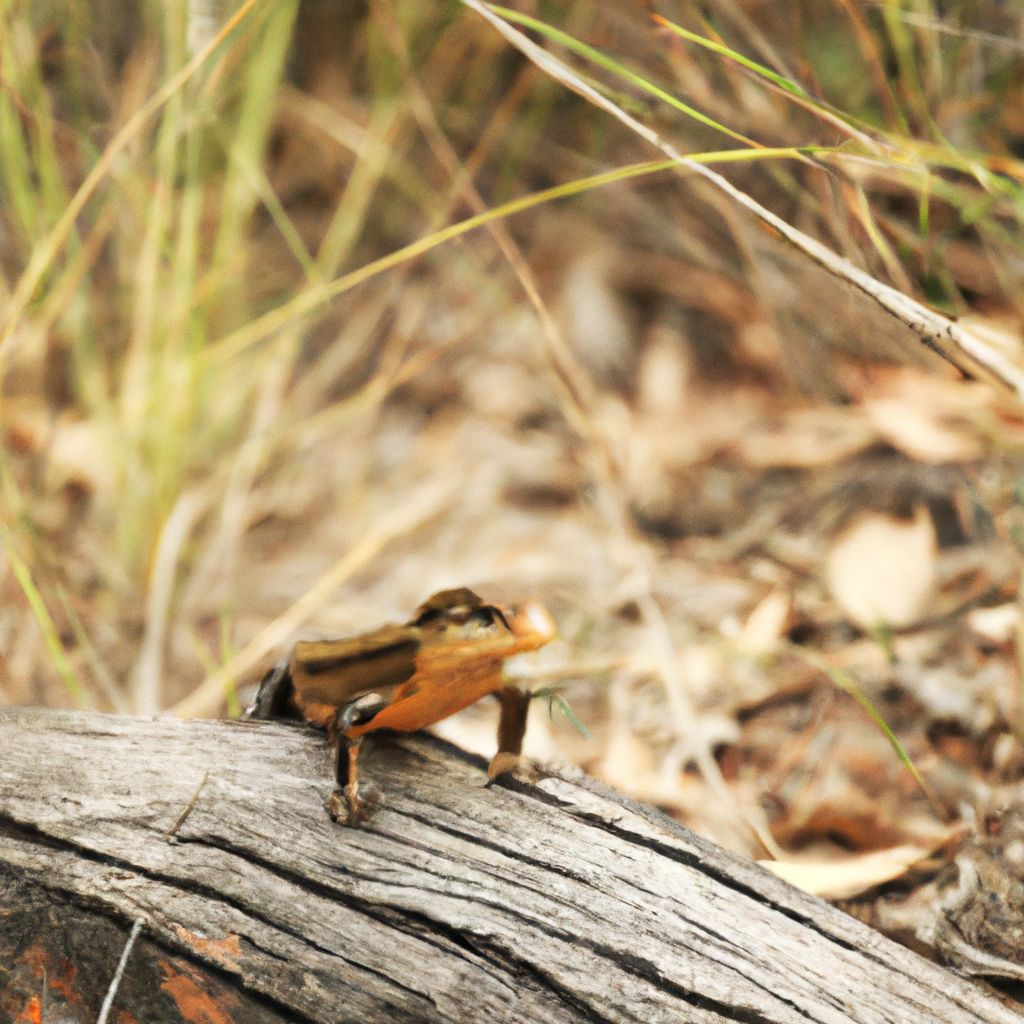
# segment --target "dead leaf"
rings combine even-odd
[[[808,893],[828,899],[848,899],[876,886],[900,877],[913,865],[929,856],[935,847],[924,847],[914,844],[906,844],[896,847],[828,862],[816,861],[758,861],[762,866],[784,880]]]
[[[780,591],[775,591],[766,596],[751,613],[736,640],[737,647],[744,653],[754,657],[768,655],[776,648],[783,633],[790,614],[791,600],[789,595]]]
[[[859,389],[864,414],[875,430],[892,445],[914,459],[933,464],[976,460],[985,453],[995,421],[996,394],[987,385],[946,379],[909,368],[874,374]]]
[[[845,613],[853,622],[867,630],[884,624],[894,628],[902,628],[919,620],[924,613],[935,586],[937,545],[934,525],[926,507],[918,505],[913,520],[908,521],[873,513],[862,514],[834,541],[827,557],[826,574],[830,591]]]
[[[967,615],[967,620],[972,629],[982,637],[995,643],[1005,643],[1010,641],[1014,636],[1020,622],[1020,611],[1018,603],[1014,602],[994,607],[976,609]]]
[[[979,433],[970,425],[943,419],[939,410],[916,406],[900,398],[874,400],[865,403],[864,409],[871,423],[886,440],[913,459],[934,464],[976,460],[984,454],[986,445]]]
[[[806,468],[831,464],[850,457],[874,444],[878,438],[878,432],[858,407],[821,406],[791,412],[780,418],[752,425],[735,442],[736,455],[748,466],[759,468],[781,467]]]

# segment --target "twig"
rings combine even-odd
[[[145,921],[140,915],[135,921],[114,976],[106,994],[97,1019],[97,1024],[106,1024],[108,1014],[114,998],[121,982],[131,950]]]
[[[688,171],[701,176],[774,229],[816,263],[835,276],[848,282],[868,295],[917,334],[921,341],[966,374],[1002,384],[1024,403],[1024,372],[1003,355],[961,326],[897,290],[879,281],[765,208],[718,173],[682,154],[650,128],[635,119],[582,79],[551,53],[538,45],[495,13],[481,0],[460,0],[493,25],[504,38],[554,79],[613,116]]]
[[[172,827],[163,835],[163,839],[168,842],[175,836],[195,806],[197,802],[201,792],[209,778],[209,770],[204,775],[204,776],[191,799]]]

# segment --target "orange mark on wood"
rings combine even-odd
[[[61,962],[58,969],[53,966],[49,954],[42,945],[37,944],[28,948],[21,957],[16,958],[15,962],[27,964],[35,978],[46,979],[47,988],[58,990],[68,1004],[81,1003],[83,997],[73,988],[77,974],[77,968],[67,960]]]
[[[74,1004],[82,1001],[82,996],[72,989],[77,975],[77,968],[66,960],[61,963],[59,971],[52,976],[48,975],[47,980],[48,988],[59,990],[68,1004]]]
[[[24,1008],[14,1020],[14,1024],[42,1024],[42,1016],[41,1001],[38,995],[34,995],[29,998]]]
[[[161,984],[161,989],[166,992],[174,999],[183,1020],[191,1024],[235,1024],[234,1018],[224,1010],[191,979],[175,971],[173,967],[161,959],[160,964],[167,975],[167,980]]]
[[[19,957],[15,959],[15,963],[24,963],[28,965],[35,977],[42,978],[50,966],[50,959],[48,954],[41,944],[37,944],[30,947]]]
[[[230,933],[226,938],[218,940],[205,938],[197,935],[179,925],[174,929],[179,938],[186,943],[196,951],[209,957],[221,966],[236,973],[241,973],[241,969],[235,959],[240,956],[239,936]]]

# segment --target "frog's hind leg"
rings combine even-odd
[[[285,659],[277,663],[269,669],[262,679],[252,705],[246,710],[245,717],[249,719],[261,720],[280,719],[301,719],[302,715],[295,702],[294,695],[294,687],[289,661]]]

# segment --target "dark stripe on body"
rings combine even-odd
[[[393,659],[407,658],[412,665],[420,645],[419,640],[409,639],[381,647],[375,647],[349,654],[344,654],[313,659],[300,659],[301,670],[310,675],[315,675],[342,670],[348,667],[364,666],[375,661],[383,662]],[[414,674],[411,670],[406,678]]]

